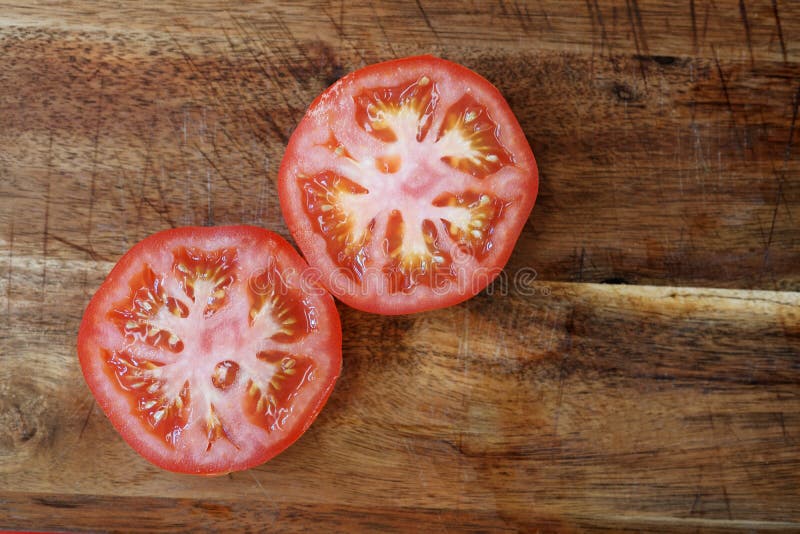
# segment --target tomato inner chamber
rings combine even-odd
[[[261,426],[274,430],[283,428],[291,412],[287,407],[303,385],[313,380],[313,366],[309,358],[297,357],[281,351],[265,351],[258,354],[259,359],[275,366],[276,371],[267,383],[252,377],[247,385],[248,403],[248,411],[255,422]]]
[[[237,406],[248,413],[251,422],[269,432],[285,426],[292,413],[295,398],[313,378],[313,359],[298,352],[298,342],[318,328],[317,311],[298,289],[289,286],[277,265],[269,263],[259,273],[242,278],[236,249],[203,250],[196,248],[178,248],[172,252],[174,262],[162,273],[147,264],[138,275],[131,278],[128,297],[117,303],[108,315],[126,339],[124,349],[105,349],[104,359],[108,371],[129,400],[132,412],[138,415],[150,432],[174,447],[195,424],[206,438],[206,452],[224,442],[237,449],[236,435],[226,423],[230,406]],[[249,301],[243,317],[232,317],[245,308],[232,305],[233,291],[237,284],[244,285]],[[261,396],[254,402],[253,390]],[[231,339],[239,340],[232,350]],[[279,353],[281,358],[264,356]]]

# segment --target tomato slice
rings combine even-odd
[[[464,301],[480,291],[501,272],[532,209],[538,191],[538,171],[530,146],[506,101],[491,83],[463,66],[429,56],[402,59],[373,65],[349,74],[330,87],[313,102],[291,138],[279,172],[280,205],[291,232],[308,262],[322,271],[321,281],[334,295],[355,308],[376,313],[402,314],[438,308]]]
[[[78,337],[78,353],[84,376],[99,405],[125,440],[148,461],[171,471],[202,474],[220,474],[260,465],[289,446],[308,428],[330,395],[341,368],[341,326],[332,297],[318,286],[306,263],[282,237],[257,227],[234,226],[210,228],[182,228],[165,231],[146,238],[122,257],[87,306]]]

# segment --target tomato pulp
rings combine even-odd
[[[538,171],[530,146],[504,98],[490,82],[461,65],[429,56],[420,56],[376,64],[344,76],[314,101],[291,137],[279,171],[279,192],[282,211],[292,234],[308,263],[319,270],[320,282],[345,303],[362,310],[385,314],[402,314],[444,307],[469,299],[493,280],[505,265],[534,204],[538,187]]]
[[[203,474],[220,474],[256,466],[284,450],[306,430],[327,400],[341,367],[341,326],[332,297],[310,277],[307,264],[282,237],[257,227],[236,226],[209,228],[179,228],[158,233],[143,240],[121,258],[88,305],[78,335],[78,353],[84,376],[98,403],[122,437],[147,460],[170,471]]]

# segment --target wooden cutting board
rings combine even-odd
[[[376,531],[562,530],[663,531],[800,530],[800,123],[800,3],[787,0],[440,2],[418,0],[410,3],[240,2],[0,2],[0,527],[73,530],[206,529]],[[493,81],[507,97],[533,147],[541,169],[540,197],[506,270],[508,282],[450,309],[406,317],[378,317],[340,306],[344,331],[344,372],[326,409],[299,442],[265,466],[217,479],[174,475],[150,466],[125,445],[96,406],[81,377],[74,345],[82,310],[114,262],[131,244],[160,229],[187,224],[256,223],[288,237],[276,197],[275,176],[288,136],[315,95],[348,71],[383,59],[429,52],[464,64]]]

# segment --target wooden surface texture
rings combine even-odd
[[[147,531],[170,529],[468,531],[800,531],[800,82],[800,2],[781,0],[604,1],[228,2],[0,2],[0,528]],[[487,77],[504,93],[533,147],[541,172],[540,196],[500,283],[458,307],[407,317],[376,317],[341,306],[344,341],[344,371],[327,406],[307,433],[284,454],[255,469],[215,479],[174,475],[149,465],[125,444],[100,412],[82,379],[74,344],[83,309],[117,258],[136,242],[159,229],[190,224],[257,224],[289,237],[279,209],[274,179],[288,138],[312,98],[345,73],[376,61],[428,52],[462,63]]]

